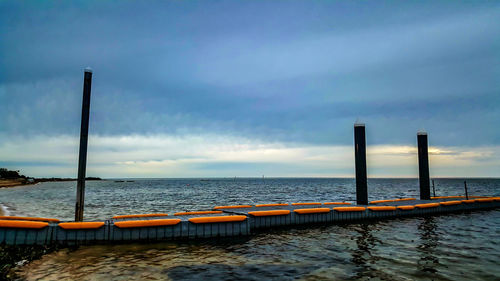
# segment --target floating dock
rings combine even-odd
[[[368,221],[416,216],[424,216],[469,211],[500,208],[500,197],[473,197],[469,199],[453,197],[436,197],[429,200],[419,200],[412,198],[372,201],[367,205],[353,205],[343,202],[312,202],[285,204],[276,204],[225,206],[218,206],[208,211],[174,213],[173,215],[159,214],[122,215],[105,221],[83,222],[61,222],[57,219],[20,217],[0,217],[0,244],[13,245],[83,245],[132,242],[151,242],[177,240],[188,240],[227,237],[247,236],[259,231],[269,230],[275,228],[303,225],[342,223],[349,223],[363,220]]]

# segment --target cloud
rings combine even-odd
[[[494,37],[499,34],[492,25],[498,12],[483,10],[423,22],[390,26],[374,26],[363,29],[334,32],[314,33],[304,38],[287,38],[282,41],[272,41],[266,44],[242,34],[209,42],[199,51],[196,76],[200,80],[212,84],[228,86],[242,86],[269,81],[290,79],[328,74],[332,77],[362,72],[369,72],[379,69],[385,69],[411,65],[417,66],[448,63],[459,58],[481,57],[478,48],[490,49],[487,45],[497,43]],[[476,44],[478,40],[486,44],[480,46]],[[461,46],[458,48],[450,48],[450,46]],[[252,52],[241,52],[247,49]],[[381,97],[380,93],[374,97]]]
[[[188,135],[184,136],[168,135],[89,136],[88,174],[106,177],[227,177],[240,176],[253,177],[262,175],[271,176],[291,176],[352,177],[354,173],[353,150],[352,146],[341,146],[335,145],[325,146],[268,142],[223,135]],[[21,170],[27,174],[35,176],[63,176],[74,177],[77,168],[78,138],[66,136],[49,137],[39,136],[31,138],[7,138],[3,136],[0,143],[1,165]],[[500,146],[467,148],[463,147],[430,147],[431,175],[436,176],[498,176],[497,172],[500,165]],[[414,177],[418,174],[416,148],[408,146],[388,145],[375,145],[367,148],[368,170],[370,177],[396,176],[401,177]],[[470,174],[471,170],[483,172]]]
[[[497,106],[500,102],[500,96],[495,94],[477,94],[473,97],[468,96],[452,98],[436,97],[427,101],[406,101],[388,100],[376,102],[360,100],[356,102],[316,101],[314,95],[299,105],[302,99],[269,97],[265,99],[242,97],[223,97],[214,89],[207,88],[202,91],[213,93],[199,96],[181,95],[178,102],[173,95],[153,96],[146,94],[137,96],[133,93],[100,86],[98,80],[93,90],[92,95],[90,131],[101,135],[156,134],[197,134],[218,133],[250,138],[266,139],[266,141],[297,142],[326,145],[331,143],[343,145],[351,142],[352,123],[359,117],[367,123],[369,143],[374,144],[395,143],[409,144],[414,142],[414,133],[423,127],[432,134],[431,142],[437,145],[492,145],[500,141],[498,131],[492,130],[500,116]],[[52,79],[28,84],[16,83],[0,85],[0,100],[6,101],[0,105],[0,117],[5,121],[0,124],[0,132],[26,136],[41,134],[78,134],[81,103],[81,81],[73,80]],[[179,102],[188,106],[184,108],[180,107]]]
[[[424,129],[429,132],[434,162],[447,167],[470,165],[477,167],[477,175],[496,175],[486,164],[496,167],[496,149],[500,144],[500,132],[495,129],[500,121],[500,88],[499,71],[500,5],[495,2],[457,2],[423,1],[416,3],[403,2],[390,4],[346,2],[272,2],[192,1],[110,2],[94,1],[66,3],[1,1],[0,8],[0,133],[4,136],[0,158],[5,163],[21,163],[42,176],[49,170],[56,174],[73,175],[81,109],[82,69],[87,66],[94,68],[90,131],[98,142],[89,160],[100,168],[91,171],[105,175],[186,176],[225,174],[247,174],[351,176],[352,125],[358,118],[367,124],[367,138],[373,161],[370,172],[374,175],[396,175],[415,175],[415,166],[408,148],[414,146],[416,130]],[[437,175],[459,175],[458,170],[439,168]],[[38,156],[39,151],[51,151],[53,158]],[[4,157],[18,151],[18,157]],[[16,147],[15,140],[27,145]],[[54,168],[44,170],[51,162]]]

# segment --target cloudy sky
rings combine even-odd
[[[500,177],[500,2],[496,1],[338,1],[0,1],[0,167],[19,169],[27,175],[76,177],[82,92],[83,69],[89,65],[94,71],[91,106],[88,175],[107,177],[184,177],[289,176],[350,177],[354,175],[353,124],[358,120],[367,125],[368,171],[370,177],[417,177],[416,132],[424,129],[429,133],[431,177]]]

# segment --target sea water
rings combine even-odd
[[[159,280],[336,280],[360,279],[397,280],[500,280],[500,210],[467,213],[342,224],[311,226],[261,232],[249,237],[190,242],[88,246],[57,251],[18,269],[18,274],[27,280],[46,279],[113,280],[136,279]],[[206,210],[218,205],[303,202],[353,201],[355,197],[355,181],[351,179],[249,179],[228,178],[224,179],[150,179],[89,181],[86,189],[85,220],[103,220],[121,214]],[[76,182],[55,182],[0,190],[0,204],[7,206],[11,215],[54,217],[64,220],[72,220],[76,193]],[[418,197],[418,179],[369,179],[369,200],[409,197]],[[500,195],[500,179],[467,179],[469,195]],[[436,195],[464,195],[463,179],[435,179]]]

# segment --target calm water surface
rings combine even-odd
[[[167,243],[91,246],[62,250],[45,256],[41,259],[18,269],[18,274],[27,280],[65,280],[69,279],[86,280],[273,280],[500,280],[500,211],[496,210],[421,218],[414,218],[342,225],[330,225],[264,232],[242,239],[201,241],[193,243]],[[147,212],[168,212],[205,209],[222,204],[354,200],[354,179],[224,179],[204,181],[197,179],[160,179],[129,182],[116,182],[112,181],[88,182],[86,196],[86,220],[107,219],[114,215]],[[72,219],[74,210],[75,182],[60,182],[0,190],[0,203],[7,206],[11,214],[56,217],[62,219]],[[377,179],[369,181],[370,200],[418,195],[418,179]],[[490,179],[468,180],[469,192],[475,195],[500,195],[500,180]],[[437,195],[463,195],[463,180],[436,179]]]

